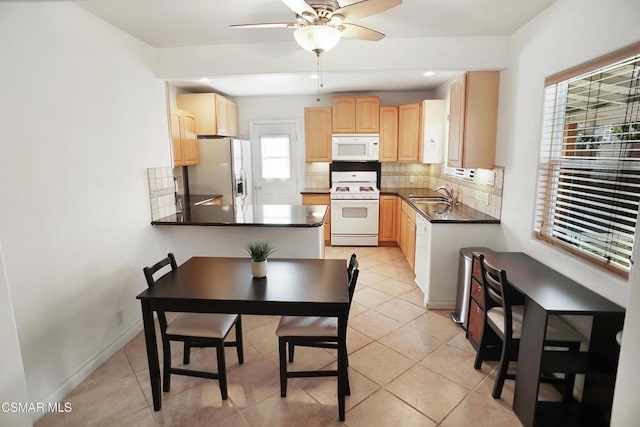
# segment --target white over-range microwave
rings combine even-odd
[[[379,161],[379,134],[334,134],[332,137],[332,160],[337,161]]]

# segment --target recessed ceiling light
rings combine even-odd
[[[199,79],[202,82],[206,82],[210,81],[210,79],[206,77],[203,77]]]
[[[436,73],[432,71],[427,71],[423,73],[423,76],[427,77],[434,76]]]

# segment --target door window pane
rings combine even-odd
[[[288,135],[269,135],[261,137],[261,166],[263,179],[289,179],[291,176],[290,140]]]

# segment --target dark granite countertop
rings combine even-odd
[[[304,188],[301,192],[301,194],[328,194],[330,193],[330,189],[328,188]]]
[[[276,227],[318,227],[323,224],[327,209],[326,205],[197,205],[199,206],[185,204],[184,212],[152,221],[153,225],[229,226]]]
[[[415,211],[432,223],[500,223],[500,220],[470,207],[462,204],[451,206],[445,203],[421,203],[412,201],[410,197],[414,196],[430,198],[437,198],[442,197],[442,194],[434,190],[427,188],[381,188],[381,195],[396,195],[400,197],[413,207]]]

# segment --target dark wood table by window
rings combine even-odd
[[[346,260],[314,259],[269,259],[267,278],[253,279],[249,259],[235,258],[193,257],[179,267],[174,273],[170,273],[158,281],[154,288],[146,290],[137,296],[141,302],[154,408],[158,412],[161,408],[161,381],[153,316],[153,311],[232,313],[266,315],[298,315],[338,317],[338,373],[337,387],[339,418],[342,422],[345,418],[346,364],[346,323],[349,303]],[[274,334],[274,347],[278,340]]]
[[[610,420],[619,350],[615,337],[623,325],[625,310],[621,307],[523,253],[498,253],[485,253],[486,261],[507,271],[508,281],[525,296],[525,309],[517,367],[513,408],[524,426],[579,426],[608,425]],[[543,345],[548,315],[579,315],[592,317],[592,324],[588,350],[575,354],[567,352],[545,352]],[[542,402],[538,400],[540,372],[573,372],[586,374],[581,403]]]

